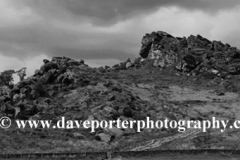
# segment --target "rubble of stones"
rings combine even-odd
[[[52,120],[55,122],[63,117],[70,120],[94,120],[112,120],[123,119],[127,120],[132,119],[142,119],[147,116],[146,106],[147,102],[140,99],[138,96],[134,95],[115,80],[110,79],[103,77],[101,68],[92,68],[85,64],[83,60],[78,61],[65,57],[53,57],[51,61],[44,59],[44,63],[39,70],[36,70],[34,75],[27,78],[14,85],[5,85],[0,88],[0,115],[5,115],[15,119],[30,120]],[[136,133],[134,129],[121,129],[114,127],[107,130],[99,129],[96,132],[95,139],[108,142],[119,136],[132,134]],[[80,133],[72,133],[75,138]]]
[[[14,118],[18,117],[19,118],[25,118],[27,119],[37,113],[38,113],[38,109],[36,104],[40,103],[36,100],[41,97],[53,97],[58,91],[66,89],[71,88],[73,83],[75,79],[74,75],[72,71],[75,66],[86,66],[83,61],[76,61],[69,58],[63,57],[54,57],[51,61],[44,59],[43,61],[44,63],[39,70],[36,70],[34,75],[25,79],[21,81],[15,85],[11,84],[6,84],[1,86],[0,95],[1,111],[8,115],[12,116]]]

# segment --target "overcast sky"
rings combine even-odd
[[[211,40],[220,40],[224,43],[228,43],[233,46],[240,48],[240,0],[0,0],[0,71],[7,69],[19,69],[23,67],[27,67],[27,74],[30,75],[42,65],[42,60],[46,58],[50,59],[54,56],[66,56],[77,59],[84,59],[86,63],[91,66],[112,65],[127,59],[139,56],[142,35],[154,31],[164,31],[176,36],[186,36],[199,34]]]

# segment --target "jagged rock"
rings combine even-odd
[[[58,83],[62,83],[62,81],[64,77],[64,75],[62,74],[57,77],[57,81]]]
[[[15,85],[15,87],[22,88],[26,86],[28,86],[34,84],[35,82],[33,79],[29,78],[27,79],[23,79],[25,80],[21,81]]]
[[[131,62],[127,62],[125,68],[126,66],[126,70],[127,69],[133,66],[133,63]]]
[[[77,61],[72,59],[68,61],[69,66],[72,66],[74,65],[77,66],[81,64]]]
[[[19,111],[19,108],[18,107],[14,107],[9,100],[8,102],[7,102],[1,107],[1,111],[5,113],[7,116],[14,118]]]
[[[29,84],[29,88],[31,88],[31,90],[28,97],[32,98],[30,99],[35,99],[39,97],[40,96],[47,96],[47,92],[45,87],[44,89],[44,85],[40,82],[37,82],[37,83],[30,85]]]
[[[26,118],[29,118],[34,115],[38,113],[39,111],[39,110],[36,105],[24,103],[20,102],[22,103],[20,103],[16,106],[20,108],[20,111],[18,115],[16,116],[19,118],[23,118],[24,116],[24,120]]]
[[[46,74],[44,74],[43,78],[46,83],[50,83],[53,82],[55,77],[53,71],[49,70]]]
[[[27,89],[25,88],[21,88],[20,91],[20,93],[24,94],[25,92],[26,94]]]
[[[18,102],[20,99],[20,95],[19,94],[15,94],[13,97],[13,102]]]
[[[222,42],[218,41],[213,41],[212,44],[212,49],[215,51],[222,51],[224,48],[224,44]]]
[[[213,70],[218,70],[219,75],[225,72],[232,74],[240,74],[238,63],[236,62],[240,57],[240,52],[236,48],[232,47],[228,44],[224,44],[220,41],[211,41],[199,35],[195,36],[192,35],[187,38],[174,37],[166,32],[159,31],[157,32],[153,32],[150,34],[146,34],[142,39],[142,45],[139,55],[144,59],[148,61],[153,61],[152,67],[163,68],[169,67],[175,65],[174,67],[179,71],[191,73],[193,75],[210,72]],[[136,62],[136,66],[141,66],[137,60],[134,64],[134,66]]]
[[[44,64],[47,64],[49,61],[50,60],[44,59],[43,60]]]
[[[16,72],[14,70],[6,70],[0,73],[0,86],[4,86],[2,85],[9,86],[13,81],[12,73],[13,74]]]
[[[84,60],[80,60],[79,62],[80,64],[84,64]]]
[[[52,69],[56,69],[57,67],[57,65],[56,64],[51,62],[47,62],[47,63],[41,66],[40,71],[41,73],[45,73]]]

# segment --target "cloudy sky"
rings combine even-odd
[[[228,43],[239,48],[240,48],[240,0],[0,0],[0,71],[7,69],[19,69],[23,67],[27,67],[27,74],[30,75],[42,65],[42,60],[46,58],[50,59],[54,56],[66,56],[77,59],[84,59],[86,63],[92,66],[111,65],[127,59],[128,57],[133,58],[138,56],[141,44],[141,39],[144,34],[154,31],[165,31],[175,36],[186,36],[199,34],[211,40],[220,40],[224,43]]]

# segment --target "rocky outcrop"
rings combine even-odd
[[[228,44],[224,44],[220,41],[211,41],[199,35],[195,36],[192,35],[187,38],[185,37],[181,38],[175,37],[165,32],[159,31],[157,32],[153,32],[150,34],[146,34],[142,39],[142,46],[140,52],[140,56],[144,59],[149,60],[153,60],[153,67],[165,68],[171,66],[173,66],[179,71],[195,74],[197,74],[205,72],[209,72],[223,77],[229,74],[240,74],[240,64],[239,66],[240,58],[240,52],[236,47],[232,47]]]

